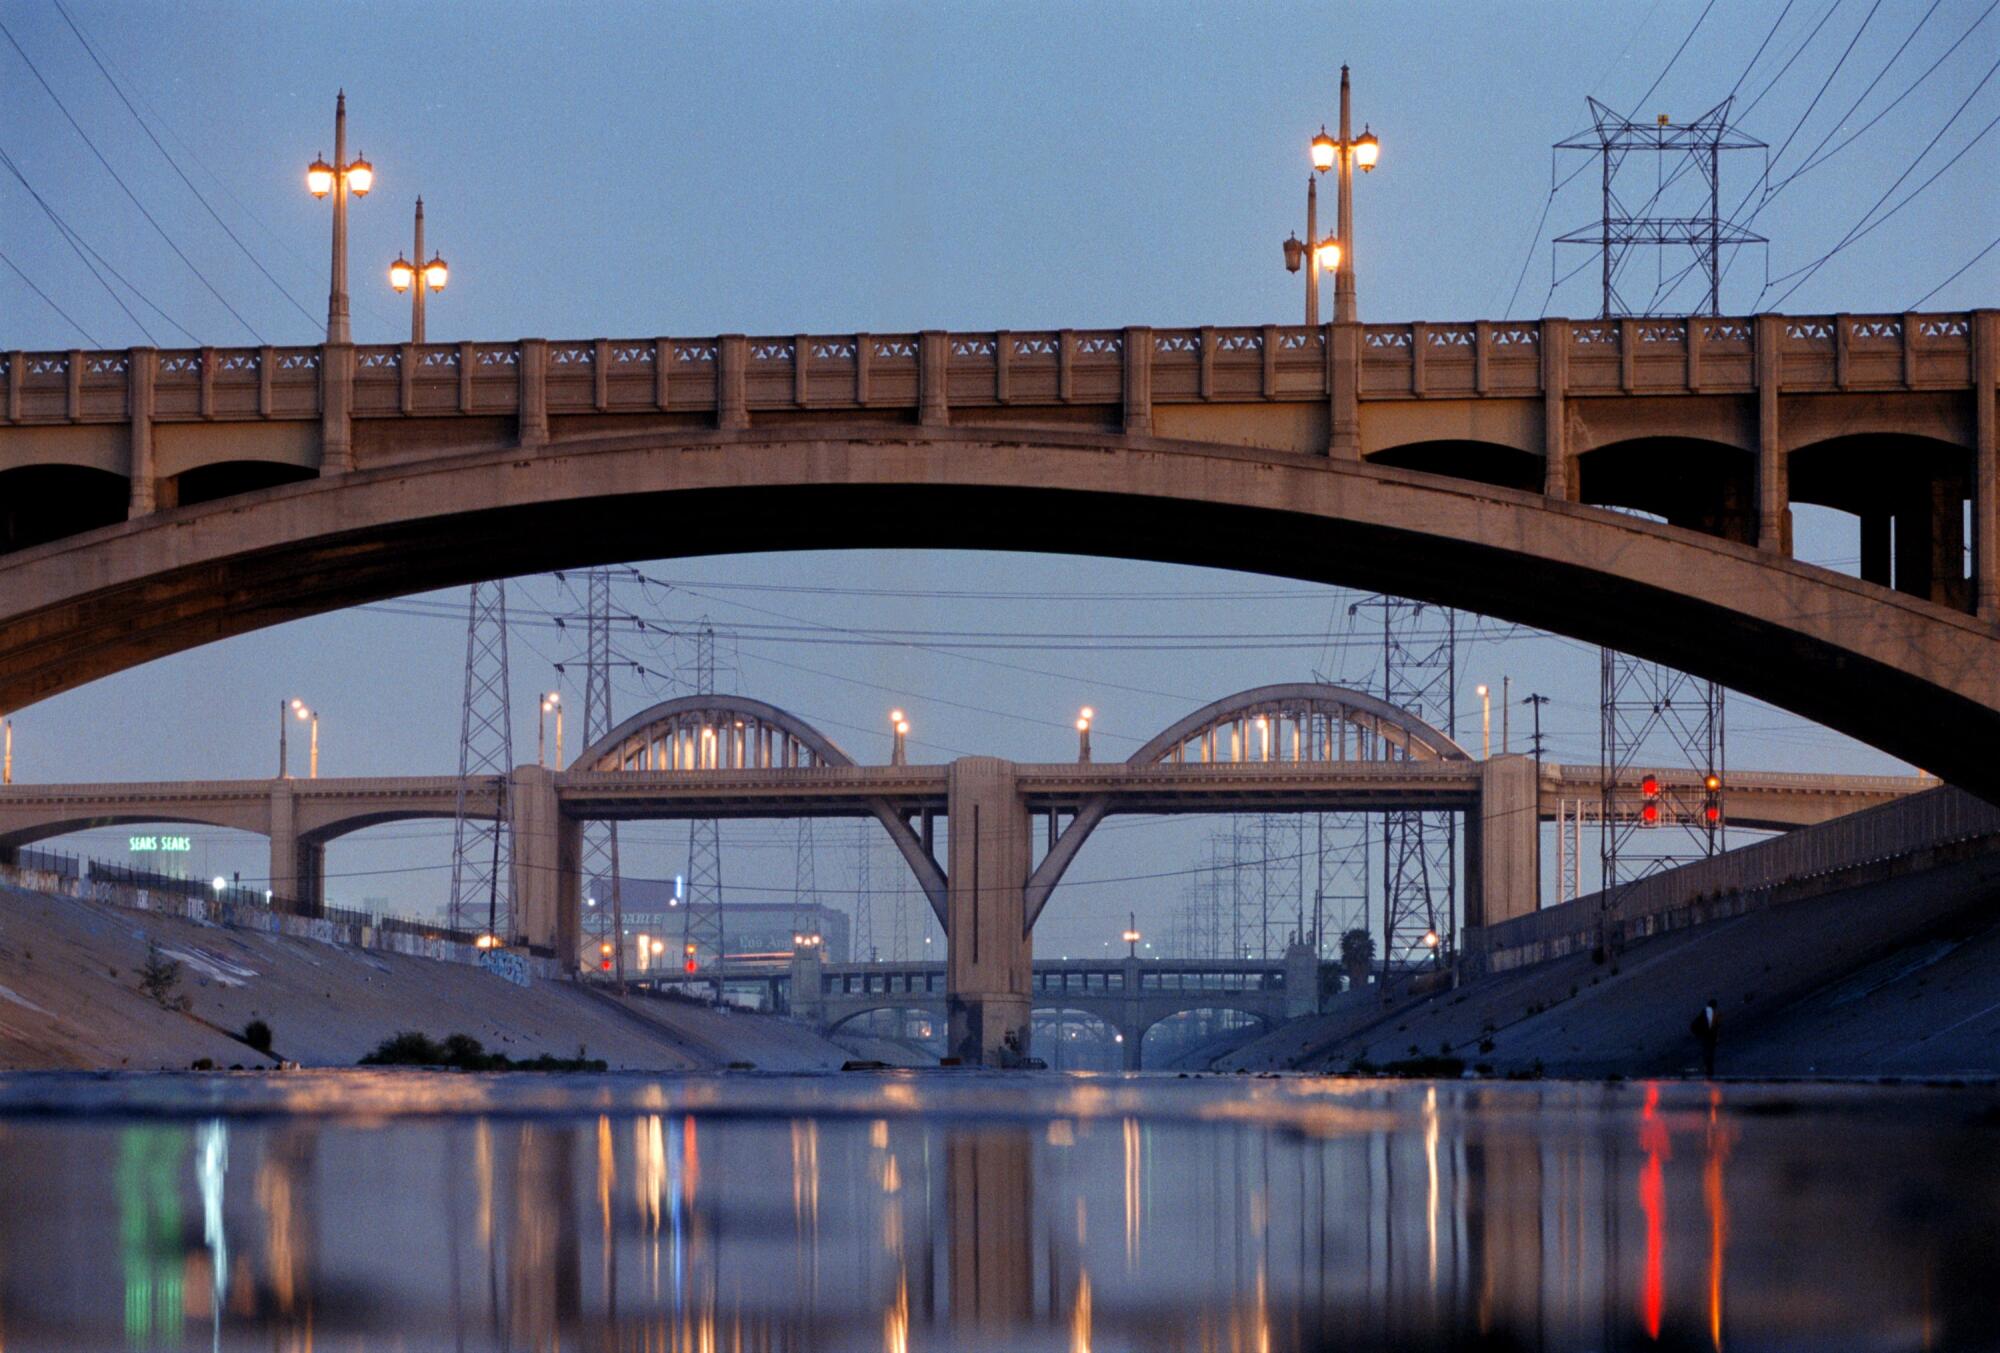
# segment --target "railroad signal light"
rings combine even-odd
[[[1660,806],[1659,802],[1660,782],[1657,776],[1649,773],[1642,778],[1640,785],[1642,800],[1640,808],[1640,822],[1647,827],[1657,826],[1660,820]]]
[[[689,974],[693,974],[697,972],[697,965],[696,960],[692,958],[688,958],[684,965],[685,971]]]
[[[1641,808],[1641,822],[1647,826],[1657,826],[1660,818],[1660,812],[1659,805],[1654,802],[1645,802]]]
[[[1711,794],[1717,793],[1721,788],[1721,778],[1712,772],[1705,777],[1704,786],[1707,792]]]
[[[613,966],[612,960],[606,958],[600,960],[600,967],[601,971],[610,972]]]
[[[1711,825],[1719,823],[1721,816],[1721,811],[1718,804],[1711,802],[1705,806],[1704,812],[1706,821]]]

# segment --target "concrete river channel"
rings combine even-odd
[[[0,1075],[0,1349],[47,1349],[1243,1350],[1290,1349],[1982,1349],[2000,1343],[2000,1089],[1968,1086],[1418,1081],[926,1072],[792,1076],[482,1075],[351,1071],[244,1075]]]

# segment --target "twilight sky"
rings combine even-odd
[[[1950,310],[1995,302],[1997,225],[2000,22],[1988,0],[1573,4],[1315,4],[173,5],[17,0],[0,10],[0,149],[86,247],[138,288],[99,284],[16,176],[0,172],[0,345],[11,349],[318,341],[326,307],[327,208],[303,191],[303,165],[331,149],[333,90],[348,89],[351,145],[376,165],[376,189],[351,215],[356,340],[400,340],[408,320],[382,269],[407,244],[414,195],[453,277],[428,314],[431,339],[1297,322],[1301,282],[1282,268],[1278,241],[1303,227],[1305,140],[1334,114],[1339,63],[1354,66],[1356,114],[1383,137],[1382,168],[1358,184],[1356,242],[1362,317],[1377,321],[1596,313],[1592,257],[1546,241],[1597,217],[1595,164],[1549,146],[1587,125],[1586,94],[1639,116],[1691,117],[1737,90],[1736,121],[1771,146],[1770,199],[1749,224],[1773,242],[1733,260],[1725,312]],[[886,757],[886,709],[910,709],[917,758],[982,752],[1040,761],[1073,755],[1075,708],[1097,706],[1099,756],[1123,753],[1190,707],[1247,686],[1313,675],[1370,681],[1371,639],[1338,590],[1247,575],[1092,559],[907,552],[633,561],[649,580],[620,583],[618,607],[666,626],[707,617],[725,636],[726,684],[808,716],[862,760]],[[207,778],[271,774],[277,702],[300,695],[321,709],[325,774],[436,772],[455,767],[465,593],[448,592],[288,625],[166,659],[15,713],[18,779]],[[1118,819],[1086,849],[1037,935],[1041,953],[1098,950],[1131,909],[1149,935],[1167,932],[1219,820]],[[1551,757],[1596,759],[1598,650],[1463,616],[1459,660],[1460,738],[1477,744],[1476,682],[1546,692]],[[448,891],[449,823],[383,826],[336,843],[327,862],[333,899],[429,913]],[[512,586],[516,758],[534,758],[534,696],[580,646],[553,618],[577,612],[580,588],[542,575]],[[1888,770],[1891,759],[1765,705],[1731,698],[1728,755],[1739,768]],[[731,900],[790,895],[795,861],[789,823],[725,829]],[[192,870],[262,878],[262,839],[197,827]],[[1851,571],[1858,551],[1851,517],[1801,509],[1799,555]],[[684,826],[627,828],[627,872],[661,876],[682,867]],[[821,826],[817,881],[831,902],[851,894],[854,830]],[[1758,201],[1764,153],[1744,152],[1724,168],[1723,209]],[[673,692],[671,679],[626,671],[617,679],[620,716]],[[684,646],[650,636],[627,643],[630,661],[670,675]],[[209,207],[184,185],[72,30],[70,19]],[[123,829],[58,844],[123,859]],[[157,224],[149,223],[68,120],[72,116]]]

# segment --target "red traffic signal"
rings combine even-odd
[[[1721,812],[1719,805],[1711,802],[1704,807],[1705,821],[1712,825],[1720,822]]]
[[[686,960],[684,967],[687,973],[692,974],[697,972],[698,968],[697,961],[691,957]]]
[[[1653,826],[1658,824],[1660,816],[1659,804],[1649,801],[1641,805],[1641,820],[1645,825]]]
[[[1642,778],[1640,787],[1642,794],[1649,799],[1657,797],[1660,791],[1660,783],[1656,775],[1649,774]]]

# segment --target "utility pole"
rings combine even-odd
[[[872,822],[865,820],[856,825],[856,888],[853,912],[853,928],[851,961],[876,961],[872,914],[872,859],[873,853]]]
[[[447,920],[451,928],[468,932],[478,930],[504,944],[515,934],[511,887],[506,911],[499,906],[500,887],[511,853],[507,787],[513,766],[505,580],[474,583],[469,596],[458,780],[454,819],[452,887]],[[496,816],[491,822],[467,816],[467,796],[474,777],[491,777],[496,789]]]
[[[1541,722],[1541,709],[1550,699],[1539,693],[1531,693],[1522,703],[1531,707],[1533,723],[1532,748],[1535,764],[1535,787],[1537,822],[1536,830],[1535,869],[1535,896],[1537,909],[1542,905],[1539,811],[1544,755],[1544,743]],[[1558,845],[1561,841],[1562,822],[1559,812],[1558,823]]]

